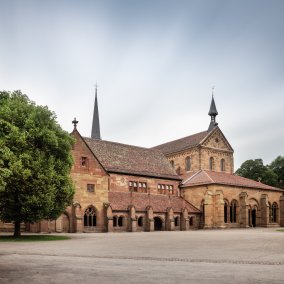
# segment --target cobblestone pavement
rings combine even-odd
[[[69,234],[73,239],[64,241],[24,243],[0,243],[0,283],[77,283],[82,280],[86,283],[221,283],[284,283],[284,232],[280,232],[273,229],[256,228],[257,229],[205,230],[182,232],[125,233],[95,234]]]

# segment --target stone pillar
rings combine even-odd
[[[136,232],[137,230],[137,225],[136,210],[134,206],[132,205],[130,205],[129,208],[129,219],[130,229],[129,227],[130,232]]]
[[[186,231],[189,230],[189,222],[188,211],[185,207],[182,211],[181,217],[181,221],[180,226],[181,224],[181,229],[182,231]]]
[[[174,213],[172,208],[170,206],[168,209],[167,207],[166,219],[165,230],[170,231],[171,231],[175,230],[174,217]]]
[[[280,226],[283,227],[284,227],[284,195],[282,195],[281,197],[280,195],[280,199],[279,202],[280,206],[279,210],[280,218],[279,217],[280,221]]]
[[[244,228],[248,228],[249,226],[248,221],[249,223],[248,210],[248,204],[247,200],[248,196],[246,192],[243,192],[239,194],[240,201],[239,214],[239,219],[240,227]]]
[[[63,229],[62,226],[62,215],[61,215],[56,219],[55,224],[55,232],[60,233],[61,233]]]
[[[207,191],[205,194],[204,205],[204,213],[203,211],[204,217],[204,229],[213,228],[213,219],[214,213],[213,202],[212,193],[211,191]]]
[[[268,227],[269,221],[269,212],[268,195],[266,194],[262,194],[260,200],[260,212],[261,210],[260,216],[261,220],[260,221],[260,226],[264,227]]]
[[[145,210],[147,210],[146,219],[146,231],[150,231],[148,232],[154,231],[154,225],[153,210],[151,206],[150,206]]]
[[[224,217],[224,203],[225,205],[223,193],[221,190],[217,190],[215,196],[215,208],[214,208],[216,215],[214,222],[214,227],[219,228],[225,228]]]
[[[111,208],[110,204],[104,204],[106,213],[106,231],[109,232],[113,232],[113,217],[112,206]]]
[[[82,221],[81,207],[79,203],[77,202],[76,201],[73,205],[73,209],[74,215],[73,213],[74,219],[74,232],[78,232],[79,233],[83,232],[83,227],[84,225]]]

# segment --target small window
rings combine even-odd
[[[87,167],[88,165],[88,158],[86,157],[81,157],[81,166],[83,167]]]
[[[214,169],[214,158],[212,157],[210,157],[209,162],[209,169],[212,170]]]
[[[225,160],[223,159],[221,159],[221,171],[225,172],[223,171],[225,171]]]
[[[95,185],[93,184],[87,184],[87,192],[89,192],[94,193],[95,191]]]
[[[169,194],[172,195],[173,193],[173,186],[171,185],[169,185]]]
[[[174,168],[175,165],[173,160],[171,160],[170,163],[173,168]]]
[[[191,167],[191,161],[190,157],[186,157],[185,161],[186,167],[186,171],[190,171]]]

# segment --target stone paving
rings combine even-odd
[[[257,228],[253,229],[205,230],[182,232],[125,233],[93,234],[69,234],[73,239],[63,241],[24,243],[0,243],[0,283],[77,283],[82,280],[86,283],[221,283],[284,283],[284,232],[280,232],[275,229]]]

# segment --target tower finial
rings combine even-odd
[[[211,116],[211,120],[209,126],[208,131],[211,131],[214,127],[218,125],[218,123],[216,121],[216,116],[218,115],[218,111],[217,111],[214,98],[214,94],[213,92],[215,88],[215,86],[213,86],[212,89],[212,96],[211,103],[208,115]]]
[[[101,139],[100,130],[99,115],[98,108],[97,91],[98,86],[96,82],[95,87],[95,100],[93,116],[92,130],[91,134],[91,138],[96,139]]]

